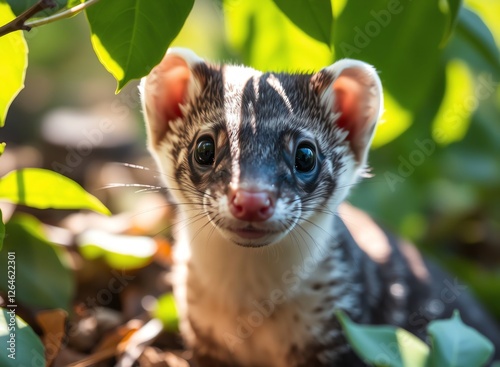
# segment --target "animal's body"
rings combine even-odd
[[[342,60],[314,74],[295,75],[278,73],[262,73],[251,68],[207,63],[187,49],[172,49],[142,84],[143,105],[148,127],[149,146],[160,168],[177,210],[174,293],[180,310],[182,334],[201,366],[262,367],[363,366],[347,344],[335,315],[335,310],[342,309],[356,322],[370,324],[389,324],[401,326],[422,337],[429,320],[451,316],[451,309],[458,308],[465,322],[472,324],[500,346],[500,335],[489,318],[466,292],[464,286],[424,261],[413,247],[402,244],[378,227],[366,214],[342,203],[365,168],[367,152],[382,108],[382,89],[377,73],[371,66],[356,60]]]

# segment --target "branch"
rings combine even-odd
[[[27,26],[31,28],[36,27],[56,21],[61,19],[68,18],[73,16],[92,5],[96,3],[101,0],[89,0],[64,11],[57,13],[45,18],[39,19],[26,23],[26,27]]]
[[[37,4],[34,5],[10,22],[0,28],[0,37],[12,32],[19,30],[31,30],[32,28],[51,23],[58,20],[71,17],[101,0],[89,0],[71,8],[44,18],[39,19],[28,22],[31,17],[40,11],[56,6],[55,0],[39,0]]]
[[[20,30],[31,30],[30,26],[24,24],[32,17],[37,13],[43,10],[53,8],[58,4],[53,0],[39,0],[38,2],[8,23],[0,27],[0,37],[15,31]]]

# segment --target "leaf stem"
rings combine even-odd
[[[101,0],[89,0],[66,10],[45,18],[39,19],[27,23],[25,24],[31,28],[36,27],[43,25],[62,19],[68,18],[73,16],[85,9],[96,3]]]
[[[31,21],[27,21],[37,13],[43,10],[55,7],[58,4],[53,0],[39,0],[38,2],[10,22],[0,27],[0,37],[12,32],[19,30],[31,30],[32,28],[54,22],[58,20],[68,18],[75,15],[83,10],[96,3],[101,0],[89,0],[73,7],[47,17]]]
[[[20,30],[30,30],[30,27],[25,24],[27,20],[34,16],[37,13],[43,10],[53,8],[58,4],[53,0],[39,0],[38,2],[26,10],[18,16],[8,23],[0,27],[0,37],[15,31]]]

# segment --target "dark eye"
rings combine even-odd
[[[314,147],[309,143],[300,143],[296,150],[295,159],[295,167],[298,172],[306,173],[311,171],[315,168],[316,162],[316,152]]]
[[[195,149],[194,155],[196,162],[202,165],[211,165],[214,163],[215,151],[215,144],[213,139],[209,136],[203,136],[198,139]]]

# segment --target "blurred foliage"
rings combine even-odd
[[[15,253],[15,291],[16,300],[21,303],[41,308],[61,308],[69,310],[75,289],[73,275],[68,266],[64,250],[48,241],[42,229],[42,225],[36,218],[24,214],[12,218],[6,225],[5,230],[7,234],[2,251],[0,251],[0,261],[4,264],[8,264],[8,252]],[[7,294],[8,274],[6,270],[0,273],[0,289]]]
[[[142,268],[150,263],[156,251],[156,243],[152,238],[148,237],[117,235],[110,234],[104,231],[91,230],[81,234],[77,240],[81,254],[86,260],[93,260],[101,258],[112,268],[125,270]]]
[[[378,127],[370,157],[373,177],[362,181],[351,195],[351,200],[394,231],[415,242],[426,252],[468,283],[490,310],[500,319],[500,103],[500,22],[500,0],[442,0],[438,1],[374,0],[369,5],[363,0],[318,1],[290,0],[196,0],[171,0],[162,2],[144,1],[135,9],[136,2],[121,0],[102,0],[86,10],[87,19],[80,15],[22,33],[16,32],[0,38],[1,60],[0,124],[4,123],[9,104],[23,87],[27,54],[24,37],[30,49],[26,90],[14,101],[5,131],[15,132],[7,148],[0,161],[2,175],[8,166],[23,168],[23,157],[8,155],[20,143],[36,146],[43,159],[52,147],[42,138],[38,124],[49,111],[60,106],[71,106],[84,110],[104,103],[113,116],[125,111],[125,116],[137,114],[141,107],[133,86],[112,99],[113,79],[100,68],[98,59],[114,77],[120,90],[129,80],[146,75],[159,60],[170,44],[191,48],[208,59],[238,61],[262,70],[315,71],[343,57],[357,58],[373,64],[381,75],[385,96],[383,121]],[[25,308],[58,307],[71,309],[77,290],[73,277],[78,268],[78,284],[84,284],[89,270],[81,263],[108,269],[150,270],[156,262],[168,263],[169,253],[158,260],[162,247],[149,242],[138,252],[119,245],[123,241],[141,245],[143,239],[135,235],[154,235],[166,228],[137,228],[133,225],[116,228],[118,221],[96,220],[106,226],[103,236],[72,238],[70,249],[54,244],[42,222],[71,227],[50,211],[34,211],[39,220],[27,215],[4,215],[6,236],[4,248],[0,252],[0,262],[5,264],[7,251],[16,251],[18,269],[31,269],[19,277],[19,300]],[[7,195],[17,176],[8,176],[0,180],[0,197],[35,207],[84,208],[108,212],[97,199],[81,189],[63,190],[71,181],[47,172],[29,179],[28,201]],[[89,180],[82,183],[86,190],[95,189],[102,178],[94,169],[102,161],[95,148],[78,168]],[[172,296],[158,296],[153,312],[172,330],[177,321]],[[33,0],[0,1],[0,23],[5,23],[37,2]],[[35,20],[63,12],[82,2],[78,0],[56,0],[57,6],[37,14]],[[119,198],[100,192],[98,196],[112,207],[134,206],[137,202],[122,194]],[[82,268],[66,263],[71,254]],[[428,331],[434,336],[439,332],[438,323]],[[119,155],[106,156],[115,160],[125,156],[122,150]],[[5,284],[5,274],[0,274],[0,289]],[[461,326],[456,316],[450,323]],[[145,154],[143,144],[135,150]],[[31,211],[22,205],[17,211]],[[53,196],[39,195],[51,191]]]
[[[27,64],[27,45],[21,33],[17,32],[0,38],[0,50],[10,56],[0,58],[0,80],[2,80],[2,87],[0,91],[0,127],[4,126],[8,108],[12,102],[24,85],[24,75]],[[4,3],[0,3],[0,24],[4,24],[10,21],[15,17],[8,5]]]
[[[163,325],[166,330],[177,332],[179,331],[178,325],[179,323],[179,318],[176,304],[175,299],[172,293],[162,295],[163,296],[159,297],[154,312],[155,317],[162,321]]]
[[[489,361],[494,351],[494,346],[489,340],[472,328],[463,323],[457,310],[449,320],[434,320],[429,323],[427,330],[430,341],[430,347],[421,340],[404,329],[388,326],[359,325],[351,321],[341,310],[337,314],[349,340],[354,349],[363,360],[375,367],[482,367]]]
[[[226,24],[226,31],[231,45],[239,55],[243,63],[264,71],[272,70],[283,71],[317,70],[332,62],[332,54],[328,45],[315,40],[306,35],[285,16],[273,2],[269,1],[224,1],[224,12]]]

